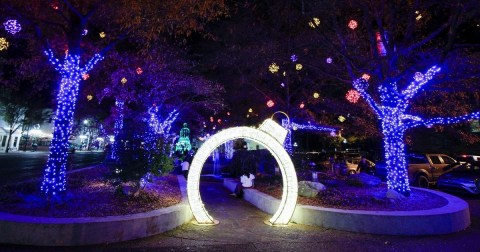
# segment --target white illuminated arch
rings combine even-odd
[[[197,223],[200,224],[211,225],[219,223],[211,217],[207,212],[202,202],[199,190],[199,186],[201,170],[206,160],[215,149],[222,144],[230,140],[241,138],[249,139],[261,144],[268,149],[276,160],[280,168],[283,180],[283,192],[280,205],[273,217],[269,219],[268,224],[275,225],[287,225],[295,209],[298,192],[298,184],[295,169],[292,161],[282,145],[288,131],[270,119],[266,119],[258,129],[247,127],[235,127],[224,130],[210,137],[201,147],[196,154],[192,162],[188,176],[187,187],[187,193],[190,206]]]

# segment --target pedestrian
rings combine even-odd
[[[181,164],[183,176],[186,178],[184,179],[188,179],[188,175],[189,169],[190,164],[186,156]]]
[[[32,143],[32,150],[34,153],[37,149],[37,143]]]
[[[362,172],[366,173],[370,175],[373,175],[373,170],[372,168],[366,159],[362,156],[358,164],[358,166],[357,170],[361,170],[359,171]]]
[[[234,190],[234,193],[230,194],[233,196],[237,196],[235,197],[240,198],[243,196],[243,188],[251,188],[254,186],[254,182],[255,176],[252,174],[248,172],[244,172],[242,176],[240,178],[240,182],[238,183],[237,184]]]

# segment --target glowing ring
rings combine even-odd
[[[298,192],[298,184],[295,169],[292,160],[278,139],[284,140],[274,135],[269,131],[263,131],[261,125],[260,129],[256,129],[248,127],[235,127],[224,130],[210,137],[201,147],[197,152],[192,162],[188,176],[187,187],[187,193],[190,206],[197,223],[202,224],[211,225],[219,222],[215,220],[207,213],[202,201],[199,190],[200,175],[203,165],[212,152],[220,145],[228,141],[240,138],[244,138],[249,139],[261,144],[270,151],[272,155],[276,160],[279,166],[283,180],[283,192],[281,201],[278,209],[270,219],[268,224],[275,225],[287,225],[294,212],[296,204]]]

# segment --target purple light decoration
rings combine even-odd
[[[21,27],[20,23],[16,20],[8,20],[2,24],[4,25],[6,31],[13,35],[21,31]]]
[[[154,134],[164,135],[168,135],[170,131],[171,127],[171,126],[176,119],[179,114],[175,109],[171,112],[169,114],[166,119],[162,122],[160,124],[160,121],[158,113],[158,108],[157,106],[153,106],[148,110],[149,118],[149,127],[156,133]]]
[[[440,71],[439,67],[433,66],[424,74],[419,73],[415,74],[413,80],[403,91],[398,92],[396,82],[385,82],[378,88],[380,93],[380,104],[377,104],[373,99],[366,91],[367,82],[362,77],[354,81],[353,85],[378,116],[381,121],[382,132],[384,136],[384,146],[385,158],[388,172],[387,179],[388,189],[394,190],[406,196],[410,196],[410,191],[407,166],[405,155],[404,137],[406,130],[419,126],[424,126],[429,127],[438,124],[452,124],[473,119],[480,119],[480,112],[471,113],[463,116],[453,117],[440,117],[429,119],[424,119],[418,116],[412,115],[407,113],[410,101],[418,92],[425,85]]]
[[[119,160],[119,156],[118,154],[120,150],[120,144],[119,137],[120,133],[123,128],[124,112],[124,101],[119,99],[116,99],[115,105],[116,105],[117,114],[117,118],[115,118],[114,129],[114,136],[113,145],[111,149],[110,158],[110,159],[115,161],[116,162],[120,161]]]
[[[80,55],[66,54],[62,61],[55,57],[51,49],[44,51],[50,62],[61,75],[60,88],[57,97],[57,108],[55,117],[52,141],[50,147],[50,151],[41,187],[41,191],[48,196],[54,196],[66,190],[66,178],[65,174],[66,170],[67,162],[68,139],[71,133],[76,102],[78,97],[79,85],[82,80],[82,75],[90,71],[97,62],[103,59],[103,55],[97,54],[83,67],[80,66]]]
[[[290,122],[286,119],[282,119],[282,127],[283,127],[288,130],[287,131],[287,135],[284,143],[284,147],[286,151],[290,154],[292,154],[293,150],[292,145],[292,138],[291,131],[292,129],[297,130],[308,130],[322,132],[330,132],[330,136],[332,132],[335,134],[336,129],[331,127],[326,126],[314,125],[309,122],[307,123],[309,124],[299,124],[294,122]]]
[[[298,59],[297,55],[293,54],[293,56],[292,54],[290,58],[292,62],[296,62]]]

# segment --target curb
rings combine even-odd
[[[469,208],[468,204],[463,200],[445,193],[419,188],[415,189],[431,192],[448,200],[448,205],[438,208],[418,211],[381,211],[347,210],[310,206],[297,204],[296,208],[291,221],[300,224],[319,226],[333,229],[363,233],[413,236],[446,234],[453,233],[466,229],[471,224]],[[280,203],[280,200],[254,189],[245,189],[243,198],[263,211],[271,214],[275,213]],[[224,186],[230,189],[235,187],[235,182],[231,179],[224,179]]]
[[[186,182],[183,176],[177,176],[182,196],[182,200],[179,204],[162,209],[155,210],[143,213],[121,216],[94,217],[76,218],[56,218],[25,216],[5,213],[0,213],[0,243],[42,246],[69,246],[90,245],[119,242],[151,236],[170,230],[190,221],[193,217],[186,195]]]

